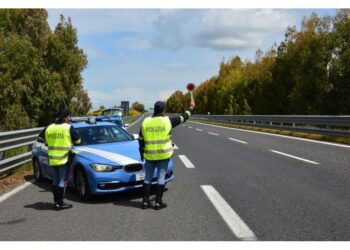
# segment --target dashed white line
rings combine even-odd
[[[180,160],[182,161],[186,168],[195,168],[195,167],[189,159],[184,155],[179,155]]]
[[[204,130],[198,129],[195,130],[202,132]]]
[[[188,126],[188,128],[192,129],[194,127]]]
[[[295,137],[283,135],[267,133],[268,132],[263,132],[247,130],[234,128],[227,127],[209,124],[197,122],[190,121],[189,123],[201,124],[200,125],[216,127],[231,130],[235,130],[249,133],[253,133],[266,135],[285,138],[296,140],[311,142],[321,144],[346,148],[350,148],[350,145],[339,144],[335,143],[319,141],[310,139]]]
[[[0,196],[0,203],[4,201],[14,195],[27,187],[33,183],[33,181],[29,181],[14,189],[9,192],[4,194],[5,195]]]
[[[292,158],[307,162],[313,164],[317,165],[320,163],[316,162],[302,158],[288,154],[281,152],[273,150],[269,150],[272,152],[282,155]]]
[[[174,144],[174,149],[177,150],[180,148],[176,147],[178,146]]]
[[[247,144],[247,142],[239,140],[232,138],[227,138],[233,141],[239,142],[240,143]]]
[[[202,185],[201,187],[209,199],[220,215],[226,223],[236,237],[241,240],[257,240],[257,238],[252,231],[239,216],[223,198],[215,189],[215,188],[209,185]]]
[[[207,133],[213,135],[218,136],[220,134],[209,132]]]

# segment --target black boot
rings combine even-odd
[[[155,206],[155,210],[160,210],[158,209],[166,208],[167,206],[167,204],[162,201],[162,199],[164,191],[165,185],[157,185],[156,188],[156,197]]]
[[[73,205],[72,204],[68,204],[63,201],[64,189],[64,188],[59,187],[58,186],[57,191],[58,189],[57,194],[58,192],[57,201],[55,204],[55,206],[56,210],[63,209],[68,209],[73,207]]]
[[[57,211],[56,207],[57,208],[56,204],[57,206],[58,196],[58,190],[57,186],[52,186],[52,190],[54,198],[54,207]]]
[[[151,191],[151,186],[153,185],[149,184],[145,184],[145,183],[143,184],[144,190],[144,194],[142,202],[142,209],[144,209],[151,208],[152,206],[152,205],[149,200],[150,195]]]

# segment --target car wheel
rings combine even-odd
[[[38,182],[42,181],[43,179],[41,168],[39,163],[38,160],[34,160],[33,163],[33,169],[35,181]]]
[[[84,168],[79,167],[77,170],[75,178],[75,183],[77,192],[79,196],[82,200],[87,200],[92,197],[91,196],[90,186],[85,172],[83,169]]]

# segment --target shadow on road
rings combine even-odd
[[[90,200],[86,201],[82,201],[77,194],[75,190],[68,188],[66,194],[65,198],[67,201],[71,201],[84,204],[105,204],[112,203],[118,206],[123,206],[137,208],[141,208],[141,204],[143,195],[143,189],[133,189],[118,193],[108,194],[93,196]],[[27,208],[31,208],[39,210],[52,210],[53,203],[51,199],[47,202],[38,202],[24,206]],[[52,188],[51,187],[51,181],[45,179],[40,182],[33,182],[33,184],[40,188],[39,192],[51,192]],[[151,201],[154,201],[155,191],[155,187],[152,187],[151,197]],[[24,178],[28,181],[34,179],[30,176]],[[165,188],[165,192],[168,190]]]
[[[29,205],[25,205],[24,208],[32,208],[38,210],[52,210],[54,209],[54,205],[53,203],[45,202],[37,202]]]
[[[27,220],[25,219],[27,218],[18,218],[20,219],[9,220],[11,221],[0,222],[0,225],[11,225],[21,223]]]

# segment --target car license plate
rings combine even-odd
[[[145,178],[145,173],[139,173],[135,174],[136,181],[144,180]]]

